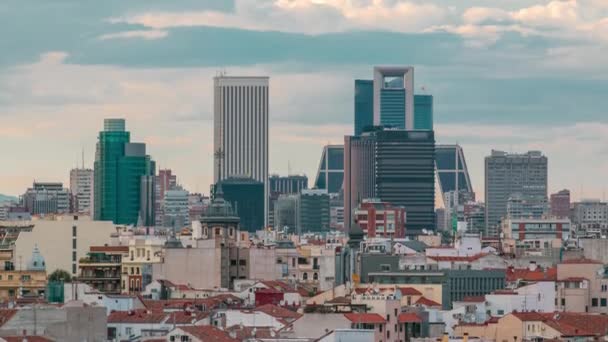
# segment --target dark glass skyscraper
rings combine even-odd
[[[345,209],[345,225],[350,226],[352,222],[352,214],[357,204],[366,198],[374,197],[397,206],[403,206],[406,211],[406,232],[409,236],[421,233],[422,229],[435,230],[435,143],[433,131],[415,131],[384,129],[377,129],[366,133],[359,137],[345,137]]]
[[[241,230],[252,232],[263,229],[264,225],[265,213],[264,202],[265,187],[264,183],[255,180],[251,178],[241,177],[229,177],[220,182],[222,186],[224,200],[230,203],[235,212],[240,219],[240,224]]]
[[[328,145],[324,147],[315,182],[315,187],[318,189],[325,189],[330,193],[339,193],[343,187],[344,169],[344,145]]]
[[[452,191],[466,192],[472,194],[473,190],[463,150],[460,145],[436,145],[436,167],[439,184],[442,195]]]
[[[415,115],[414,120],[414,130],[433,130],[433,95],[414,95],[414,111]]]
[[[155,172],[155,165],[150,156],[146,155],[145,143],[130,143],[130,132],[125,131],[125,119],[105,119],[104,124],[104,131],[99,132],[94,167],[94,198],[94,219],[99,220],[107,220],[119,224],[136,224],[140,216],[141,204],[141,193],[143,184],[141,176],[153,176]],[[149,201],[153,202],[153,197]]]
[[[355,136],[361,135],[365,128],[373,126],[373,80],[355,80],[355,103],[354,107],[355,115]]]

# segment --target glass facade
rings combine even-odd
[[[433,95],[414,95],[414,129],[419,130],[433,130]]]
[[[324,148],[319,166],[320,165],[314,185],[318,189],[325,189],[330,193],[339,193],[343,187],[344,169],[344,149],[343,145],[329,145]]]
[[[264,228],[264,184],[249,178],[227,178],[221,182],[222,186],[223,196],[226,201],[230,203],[240,220],[240,228],[245,231],[254,232]]]
[[[297,210],[296,223],[298,234],[309,232],[324,232],[329,231],[330,225],[330,206],[329,195],[326,191],[320,190],[303,190],[297,199]]]
[[[373,80],[355,80],[355,102],[354,106],[355,116],[355,136],[359,136],[366,128],[373,126]]]
[[[457,182],[458,180],[458,190],[473,193],[473,191],[469,176],[463,151],[459,145],[436,145],[436,158],[435,162],[436,166],[438,179],[442,194],[456,190]]]
[[[405,129],[405,121],[406,93],[405,89],[393,88],[383,88],[380,93],[380,121],[381,125],[394,128]]]
[[[104,125],[107,129],[99,133],[94,166],[94,198],[94,219],[111,221],[116,224],[137,224],[139,215],[140,205],[141,176],[154,175],[154,165],[149,156],[145,155],[145,144],[130,144],[130,132],[118,130],[124,127],[124,120],[113,119],[109,123],[107,119]]]

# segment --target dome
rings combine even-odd
[[[239,217],[235,213],[230,203],[224,199],[222,187],[221,182],[218,184],[218,188],[214,198],[201,218],[201,222],[219,222],[217,221],[226,222],[239,222]]]
[[[36,244],[33,250],[32,255],[32,256],[28,263],[27,268],[28,271],[45,271],[46,269],[45,259],[44,258],[41,254],[39,249]]]

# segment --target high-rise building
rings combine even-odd
[[[155,178],[155,225],[160,226],[164,226],[163,219],[163,204],[165,193],[166,191],[174,189],[177,187],[177,177],[173,174],[171,169],[159,169],[158,174]]]
[[[297,194],[302,190],[308,188],[308,180],[307,176],[303,175],[291,175],[287,176],[271,175],[269,179],[269,183],[270,191],[275,192],[281,194]]]
[[[74,200],[74,211],[80,213],[91,215],[93,210],[94,196],[93,186],[94,182],[94,173],[92,169],[82,168],[75,168],[70,171],[70,192]]]
[[[156,177],[153,175],[154,171],[147,171],[147,173],[153,173],[151,174],[141,176],[140,193],[140,208],[139,212],[138,225],[148,227],[155,226],[156,222],[155,218],[156,200],[156,187],[155,185],[156,181]]]
[[[551,216],[559,218],[566,218],[570,217],[570,190],[565,189],[551,195],[550,200]]]
[[[34,182],[32,188],[28,188],[23,197],[23,204],[27,212],[33,215],[64,214],[69,212],[70,206],[70,195],[69,190],[64,188],[62,182]]]
[[[364,198],[377,198],[392,205],[404,207],[407,213],[407,234],[417,235],[421,233],[423,229],[435,230],[435,143],[433,131],[414,131],[387,129],[380,128],[372,132],[367,132],[358,137],[345,136],[345,173],[344,202],[345,224],[349,227],[354,221],[352,217],[354,211]]]
[[[316,178],[315,179],[315,188],[320,189],[326,189],[328,193],[335,194],[340,192],[343,188],[344,174],[344,145],[326,145],[323,150]]]
[[[549,205],[546,197],[529,195],[525,196],[516,192],[510,196],[507,201],[507,218],[515,220],[524,219],[536,219],[547,218],[549,213]]]
[[[274,227],[278,230],[282,229],[287,228],[290,232],[295,233],[296,223],[296,206],[297,200],[299,195],[293,194],[285,194],[279,196],[275,203],[274,208],[274,215],[275,223]]]
[[[96,152],[94,171],[94,219],[99,220],[107,220],[119,224],[136,224],[140,217],[141,206],[142,176],[153,176],[155,172],[155,162],[146,154],[145,143],[131,143],[130,138],[130,132],[125,130],[125,119],[104,119],[104,130],[99,133]],[[148,203],[154,203],[154,198],[147,198]]]
[[[330,228],[330,198],[327,190],[321,189],[314,189],[312,190],[304,190],[298,195],[296,203],[296,229],[298,234],[301,234],[309,232],[328,232]]]
[[[382,201],[378,199],[364,199],[355,212],[355,217],[356,223],[360,226],[364,233],[369,238],[377,237],[392,238],[401,238],[405,237],[406,221],[406,213],[404,207],[393,207],[390,203]]]
[[[500,222],[507,214],[507,204],[509,197],[518,193],[524,196],[534,196],[547,197],[548,162],[546,157],[539,151],[532,151],[522,154],[513,154],[501,151],[493,150],[490,156],[485,157],[485,190],[486,212],[486,236],[493,237],[498,236]]]
[[[409,66],[376,66],[374,70],[374,80],[355,80],[355,136],[361,135],[366,130],[376,126],[381,126],[411,130],[433,130],[433,96],[428,94],[414,95],[414,68]]]
[[[264,184],[264,205],[263,224],[267,225],[268,200],[269,194],[268,173],[269,81],[269,77],[237,77],[219,76],[214,78],[214,148],[215,154],[214,183],[230,177],[250,177]]]
[[[364,130],[371,128],[373,125],[373,110],[374,82],[371,80],[355,80],[355,98],[354,102],[355,124],[354,135],[358,136],[362,134]]]
[[[438,182],[441,192],[445,197],[445,194],[452,191],[469,193],[473,194],[473,190],[463,150],[460,145],[437,145],[435,151],[436,158],[435,162],[437,173]]]
[[[235,213],[240,219],[240,226],[242,231],[255,232],[264,228],[265,224],[264,219],[266,213],[264,206],[265,187],[264,183],[251,178],[243,177],[228,177],[219,182],[223,191],[223,197],[225,201],[230,203]]]

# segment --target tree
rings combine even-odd
[[[70,273],[66,271],[61,269],[57,269],[49,275],[48,280],[49,281],[71,282],[71,277]]]

